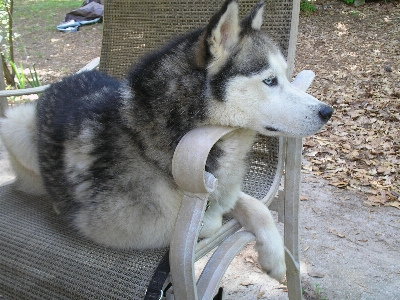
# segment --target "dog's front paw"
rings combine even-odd
[[[286,272],[285,253],[283,243],[279,235],[275,239],[269,240],[269,243],[258,241],[256,244],[256,248],[258,252],[258,262],[262,270],[266,273],[271,277],[281,282],[284,280]]]
[[[264,251],[259,251],[259,256],[258,261],[261,267],[261,269],[271,277],[275,279],[280,282],[284,280],[286,272],[286,267],[284,255],[278,254],[278,253],[271,255],[271,253],[269,254],[264,254]]]

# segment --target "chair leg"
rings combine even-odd
[[[287,280],[288,295],[290,300],[301,300],[302,298],[302,289],[301,285],[300,268],[299,264],[294,258],[287,248],[285,248],[285,254],[286,254],[285,258],[287,270],[286,274]]]
[[[302,294],[299,261],[299,208],[301,173],[301,164],[302,158],[301,154],[302,148],[302,138],[288,138],[286,157],[285,180],[285,184],[284,191],[285,195],[284,222],[284,242],[287,249],[286,253],[287,275],[289,300],[293,300],[302,299]]]
[[[204,300],[211,299],[212,297],[218,289],[221,280],[231,262],[237,255],[249,242],[254,241],[255,237],[252,233],[245,231],[239,231],[229,237],[220,244],[207,263],[203,270],[197,283],[198,295],[198,299]],[[223,296],[219,292],[217,295]],[[218,297],[216,299],[222,299]]]

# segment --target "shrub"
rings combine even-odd
[[[312,3],[315,1],[311,0],[301,0],[300,5],[300,10],[303,12],[309,13],[317,11],[316,10],[316,6]]]

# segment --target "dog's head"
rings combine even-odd
[[[286,76],[287,64],[279,50],[262,30],[260,30],[263,20],[264,2],[257,3],[248,16],[240,22],[239,17],[238,4],[236,0],[228,0],[212,18],[203,33],[197,55],[197,62],[207,70],[208,82],[208,95],[212,100],[208,109],[209,123],[213,124],[247,128],[254,130],[262,134],[296,136],[306,136],[316,133],[330,118],[332,114],[332,108],[291,85]]]

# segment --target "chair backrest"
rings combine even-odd
[[[116,77],[123,77],[130,65],[145,53],[161,46],[173,37],[178,36],[194,29],[205,26],[211,17],[222,4],[223,0],[173,1],[146,0],[142,1],[122,0],[106,0],[104,11],[104,25],[100,67],[101,71]],[[266,0],[263,29],[267,31],[274,41],[279,44],[283,53],[287,58],[290,67],[289,76],[292,71],[297,32],[298,16],[296,1],[288,0]],[[251,0],[241,0],[240,5],[240,12],[242,17],[248,13],[257,1]]]

